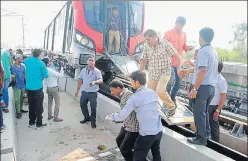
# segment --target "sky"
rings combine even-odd
[[[214,29],[215,35],[213,42],[214,46],[232,50],[232,45],[228,44],[233,38],[233,30],[232,26],[236,23],[247,21],[247,1],[145,1],[145,29],[151,28],[164,34],[164,32],[174,27],[175,21],[177,16],[183,16],[187,18],[187,23],[184,28],[185,33],[186,32],[188,41],[196,41],[198,45],[199,30],[204,27],[210,27]],[[25,30],[25,46],[42,47],[43,45],[43,35],[45,29],[62,7],[66,1],[1,1],[1,15],[8,13],[5,10],[13,11],[20,15],[23,15],[28,18],[24,18]],[[22,20],[21,16],[1,16],[1,42],[12,46],[22,45]]]

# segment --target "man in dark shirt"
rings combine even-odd
[[[128,118],[124,120],[123,125],[116,139],[117,144],[122,154],[126,161],[133,161],[133,150],[135,142],[139,134],[139,127],[138,122],[135,111],[133,111],[128,117]],[[126,105],[127,101],[129,98],[133,93],[124,87],[124,86],[121,81],[116,80],[114,80],[109,83],[111,94],[116,96],[120,98],[120,106],[122,110],[125,105]]]
[[[112,14],[109,18],[108,20],[109,28],[109,37],[108,52],[111,53],[112,53],[113,42],[115,39],[115,50],[116,48],[115,52],[118,53],[119,53],[120,47],[120,33],[121,27],[120,16],[119,16],[117,7],[113,7],[112,10]]]

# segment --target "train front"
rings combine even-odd
[[[104,75],[112,70],[116,71],[115,75],[116,74],[130,73],[138,68],[137,63],[131,58],[136,54],[140,54],[141,52],[144,41],[143,34],[142,36],[144,25],[144,2],[124,1],[73,1],[72,4],[74,11],[74,43],[72,44],[73,54],[73,58],[74,60],[70,63],[75,65],[75,66],[79,65],[75,71],[75,79],[79,76],[80,69],[86,66],[88,55],[95,55],[96,59],[96,66],[101,69]],[[109,45],[111,36],[110,31],[110,27],[109,20],[113,13],[113,8],[117,9],[120,20],[120,26],[116,29],[120,31],[119,38],[120,48],[119,52],[109,51]],[[113,49],[116,50],[115,44],[118,43],[116,37],[113,41]],[[106,56],[110,60],[106,62]]]

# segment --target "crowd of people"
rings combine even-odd
[[[2,50],[1,54],[1,110],[0,115],[1,119],[1,132],[3,132],[6,127],[3,122],[3,117],[2,112],[9,113],[9,96],[8,91],[11,86],[13,90],[14,107],[15,115],[17,119],[21,118],[23,113],[29,113],[29,127],[34,127],[38,129],[47,125],[42,123],[43,103],[44,96],[43,89],[43,81],[45,78],[45,84],[47,88],[48,98],[48,120],[54,119],[55,122],[60,122],[64,120],[59,117],[59,107],[60,105],[59,90],[57,82],[58,77],[63,76],[63,73],[59,73],[51,69],[50,66],[52,64],[52,60],[48,57],[46,51],[38,49],[34,49],[32,52],[32,56],[28,57],[24,56],[21,49],[17,49],[15,54],[12,49],[7,50]],[[26,95],[28,102],[28,107],[29,111],[23,109],[23,102]],[[55,101],[54,117],[52,111],[52,106],[53,98]],[[25,60],[22,58],[26,58]]]
[[[201,145],[206,145],[209,138],[219,142],[219,132],[218,117],[222,107],[224,104],[227,91],[227,82],[221,74],[223,66],[222,62],[218,62],[218,55],[211,45],[214,35],[213,29],[208,27],[202,28],[199,32],[199,43],[201,48],[195,51],[194,64],[182,59],[184,53],[195,48],[186,44],[186,35],[183,29],[186,23],[186,19],[180,16],[176,20],[174,28],[166,32],[163,39],[160,39],[155,31],[151,29],[147,30],[143,35],[146,40],[146,44],[143,49],[140,64],[140,69],[130,74],[131,84],[135,92],[134,93],[125,88],[122,82],[117,80],[112,80],[109,85],[110,90],[112,94],[120,98],[120,112],[106,116],[106,120],[111,120],[116,123],[124,123],[119,134],[115,140],[122,154],[126,161],[138,161],[145,160],[149,150],[151,149],[154,161],[160,161],[160,142],[163,134],[163,130],[159,110],[158,98],[160,97],[168,110],[167,116],[172,118],[175,113],[177,107],[176,98],[182,79],[191,73],[192,81],[189,90],[189,94],[190,104],[193,110],[194,120],[196,127],[196,137],[187,139],[189,143]],[[47,88],[48,100],[48,120],[52,119],[56,122],[64,121],[59,116],[60,99],[59,88],[57,81],[59,77],[63,76],[63,72],[57,72],[51,68],[52,60],[45,51],[38,49],[34,49],[31,56],[27,58],[23,61],[23,53],[19,49],[14,56],[13,50],[1,51],[1,96],[1,133],[4,128],[2,116],[2,111],[8,113],[8,90],[10,83],[14,91],[15,109],[16,118],[22,118],[22,113],[29,112],[29,127],[34,127],[38,129],[47,125],[42,120],[44,92],[43,91],[43,79]],[[81,88],[80,106],[84,119],[79,123],[91,122],[91,126],[94,130],[96,126],[97,98],[99,89],[99,85],[103,83],[103,79],[100,70],[95,67],[95,56],[89,56],[87,62],[88,66],[81,70],[75,95],[77,98]],[[23,110],[23,96],[27,93],[29,111]],[[192,68],[188,69],[182,69],[182,65],[186,63],[191,64]],[[146,63],[148,63],[148,82],[147,82],[145,70]],[[55,103],[54,114],[52,111],[52,103],[55,99]],[[89,114],[87,103],[90,102],[91,114]],[[41,54],[45,52],[45,57],[41,58]]]

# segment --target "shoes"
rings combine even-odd
[[[175,114],[176,108],[173,109],[169,110],[168,109],[167,116],[170,117],[171,117]]]
[[[94,130],[96,127],[96,123],[95,122],[91,122],[91,126]]]
[[[188,138],[187,141],[188,142],[192,144],[199,145],[205,145],[206,146],[207,145],[207,141],[205,141],[198,139],[195,137],[193,138]]]
[[[47,126],[47,124],[43,124],[39,125],[36,124],[36,128],[37,130],[42,128],[46,126]]]
[[[16,116],[17,119],[21,118],[22,116],[21,112],[20,114],[19,112]]]
[[[34,128],[35,127],[35,123],[29,123],[29,127],[28,125],[29,128]]]
[[[56,117],[56,119],[55,117],[53,121],[55,122],[59,122],[63,121],[63,119],[58,117]]]
[[[21,113],[27,113],[29,111],[25,110],[21,110]]]
[[[48,120],[50,120],[54,118],[53,116],[48,116]]]
[[[79,122],[82,124],[86,124],[84,123],[91,121],[90,118],[86,118],[88,119],[85,119]]]
[[[6,109],[1,110],[6,113],[9,113],[9,111],[10,110]]]
[[[0,130],[0,133],[4,132],[6,128],[5,127],[4,125],[3,125]]]

